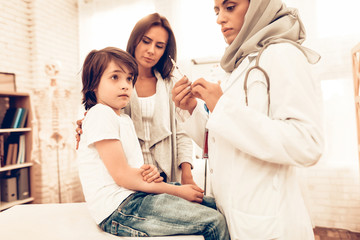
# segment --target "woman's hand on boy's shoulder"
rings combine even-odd
[[[75,131],[76,131],[76,136],[75,134],[76,142],[76,150],[78,150],[80,139],[81,134],[83,133],[82,130],[82,123],[84,119],[84,118],[81,119],[76,121],[76,123],[77,127]],[[85,118],[87,112],[85,112],[84,115]]]
[[[142,172],[141,173],[144,181],[148,182],[149,183],[153,182],[158,183],[163,181],[164,180],[163,177],[161,177],[159,172],[156,166],[155,166],[151,164],[146,164],[142,165],[141,168],[140,168]]]

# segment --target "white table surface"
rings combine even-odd
[[[120,237],[112,235],[102,231],[96,224],[91,217],[86,207],[85,203],[65,203],[61,204],[30,204],[18,205],[8,209],[0,213],[0,239],[13,240],[18,240],[22,239],[31,240],[80,240],[84,239],[89,240],[132,240],[136,239],[157,240],[204,240],[203,236],[182,236],[137,238],[127,237]]]

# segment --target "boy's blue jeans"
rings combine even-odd
[[[150,194],[142,192],[136,192],[125,199],[113,213],[99,225],[101,229],[113,235],[135,237],[148,237],[178,235],[203,235],[206,240],[226,240],[230,239],[225,219],[221,213],[210,207],[216,207],[214,199],[209,197],[204,196],[203,204],[193,203],[181,198],[167,194]]]

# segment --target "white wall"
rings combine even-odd
[[[29,47],[30,43],[30,35],[28,26],[31,20],[30,17],[30,12],[28,9],[28,4],[24,1],[0,1],[0,13],[1,11],[0,20],[0,53],[0,71],[5,72],[16,73],[16,81],[17,89],[21,91],[31,85],[32,81],[29,79],[31,70],[30,55]]]
[[[170,22],[177,40],[178,50],[178,61],[185,63],[190,59],[212,55],[220,56],[226,46],[222,36],[218,33],[220,29],[215,22],[216,20],[211,1],[207,0],[173,0],[169,1],[165,0],[137,0],[129,1],[107,0],[95,0],[89,1],[79,0],[80,28],[80,61],[82,61],[90,50],[102,48],[108,46],[115,46],[126,50],[127,41],[131,31],[137,21],[141,18],[156,11],[165,16]]]

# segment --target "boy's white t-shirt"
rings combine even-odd
[[[121,202],[134,192],[118,185],[116,183],[111,176],[100,157],[94,145],[95,142],[107,139],[116,139],[120,140],[126,156],[128,164],[132,167],[136,168],[140,168],[144,162],[140,146],[134,127],[133,123],[129,116],[124,114],[118,115],[108,106],[101,104],[97,104],[88,111],[82,125],[83,132],[79,146],[78,157],[79,175],[83,190],[84,196],[91,214],[98,225],[100,223],[117,209]]]

